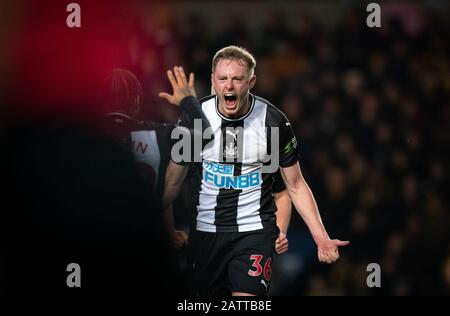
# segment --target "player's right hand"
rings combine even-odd
[[[188,234],[184,231],[180,230],[176,230],[172,232],[170,238],[170,243],[171,247],[177,250],[180,250],[183,246],[187,245],[188,241]]]
[[[184,71],[182,67],[176,66],[172,70],[168,70],[167,73],[168,79],[172,86],[173,92],[172,96],[166,92],[160,92],[158,96],[165,99],[170,103],[178,106],[184,98],[188,96],[192,96],[196,97],[196,94],[194,86],[194,74],[190,73],[188,82]]]

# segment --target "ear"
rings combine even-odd
[[[253,75],[250,80],[249,83],[249,90],[251,90],[254,86],[256,83],[256,75]]]

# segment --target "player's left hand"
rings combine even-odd
[[[287,251],[288,249],[288,239],[287,239],[285,234],[281,232],[280,232],[279,236],[276,241],[275,245],[275,249],[277,253],[277,254],[281,254]]]
[[[330,240],[332,239],[328,239],[322,241],[318,243],[318,258],[320,262],[325,262],[329,264],[333,263],[339,259],[339,254],[338,247],[346,246],[351,242],[347,241],[343,241],[336,239]]]
[[[188,96],[192,96],[196,97],[196,94],[194,86],[194,74],[190,73],[188,82],[184,71],[182,67],[176,66],[172,70],[168,70],[167,73],[168,78],[172,86],[173,92],[172,96],[166,92],[160,92],[158,96],[165,99],[170,103],[178,106],[184,98]]]

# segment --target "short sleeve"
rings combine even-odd
[[[284,115],[283,116],[279,128],[279,163],[280,167],[289,167],[293,165],[298,162],[298,144],[297,140],[290,123]]]

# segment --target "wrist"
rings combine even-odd
[[[185,111],[190,111],[192,108],[194,100],[196,100],[195,96],[189,95],[181,99],[180,104],[181,109]]]
[[[331,240],[330,239],[326,231],[324,231],[319,234],[315,235],[313,235],[313,238],[317,246],[318,246],[324,242],[327,241]]]

